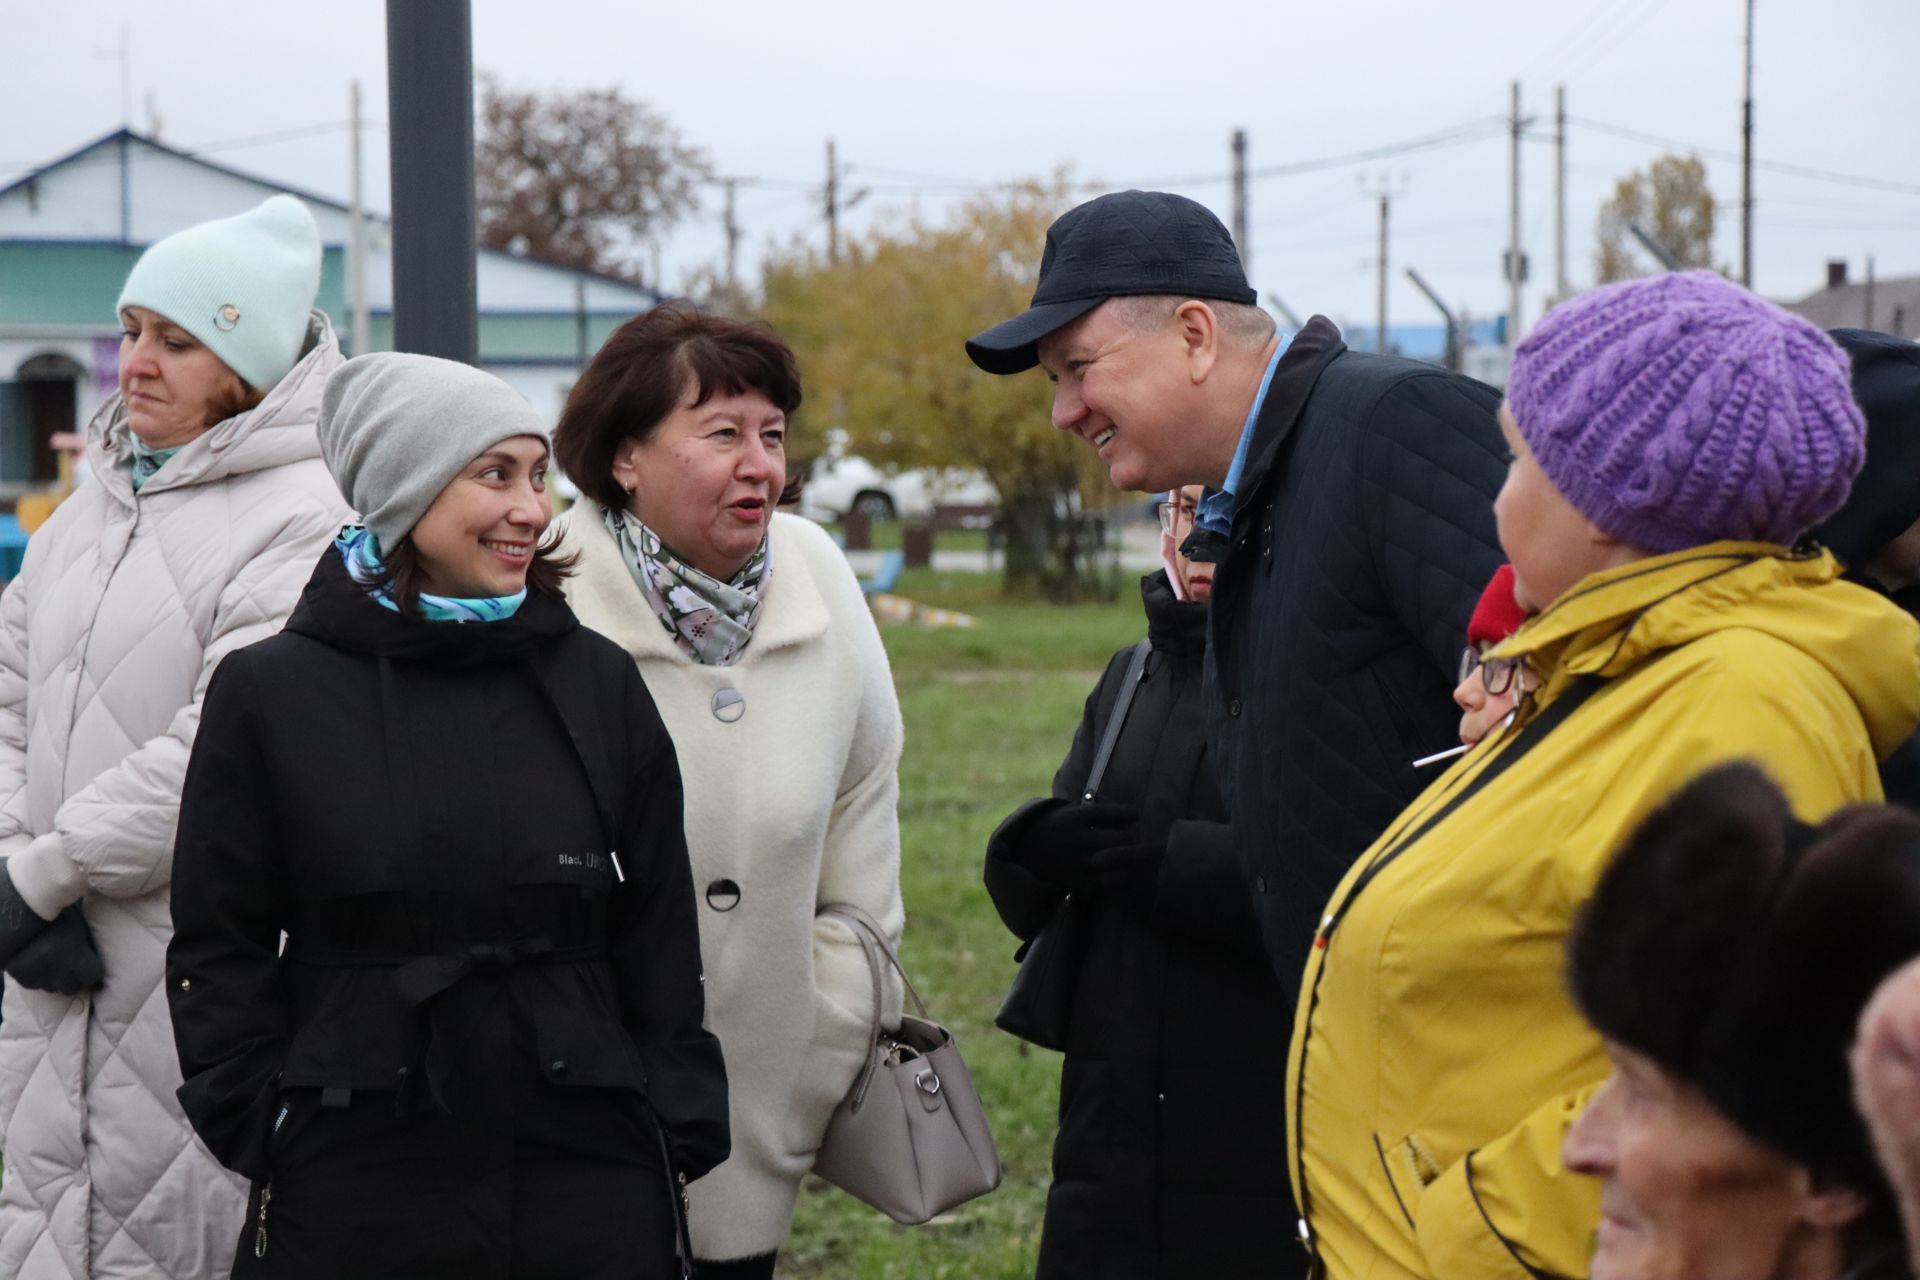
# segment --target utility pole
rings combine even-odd
[[[1378,231],[1376,353],[1388,353],[1390,349],[1387,321],[1388,310],[1389,236],[1390,203],[1396,194],[1405,194],[1393,190],[1384,174],[1379,185],[1374,191],[1365,193],[1377,197],[1379,222]]]
[[[367,245],[363,201],[363,164],[361,90],[360,82],[356,80],[350,85],[350,201],[347,276],[349,299],[349,336],[352,353],[356,356],[366,354],[370,348],[370,331],[366,294]]]
[[[828,234],[828,255],[830,265],[837,265],[839,261],[838,192],[838,172],[835,142],[831,138],[826,141],[826,155],[827,169],[825,187],[825,212]]]
[[[1565,300],[1571,293],[1567,269],[1566,201],[1566,154],[1567,122],[1565,85],[1556,86],[1556,134],[1555,141],[1556,163],[1555,204],[1555,303]]]
[[[1510,350],[1517,345],[1521,336],[1521,299],[1526,270],[1521,244],[1521,182],[1520,163],[1522,132],[1525,122],[1521,115],[1521,84],[1516,80],[1511,83],[1510,104],[1510,184],[1509,239],[1506,266],[1508,289],[1507,335]]]
[[[1745,69],[1745,94],[1743,103],[1742,146],[1742,220],[1741,285],[1752,288],[1753,144],[1754,102],[1753,95],[1753,36],[1754,0],[1746,0]]]
[[[1239,254],[1244,273],[1251,279],[1250,248],[1248,239],[1247,129],[1238,128],[1233,131],[1231,143],[1232,163],[1232,237]]]
[[[1864,286],[1862,327],[1869,330],[1874,330],[1874,307],[1876,282],[1875,275],[1875,264],[1873,255],[1869,254],[1866,259],[1866,272]]]
[[[725,201],[724,228],[727,242],[725,276],[726,286],[731,294],[737,287],[737,251],[741,230],[736,218],[736,201],[737,179],[729,177],[724,181]]]
[[[438,0],[430,5],[408,0],[387,0],[387,18],[393,286],[394,350],[478,363],[472,37],[470,0]]]

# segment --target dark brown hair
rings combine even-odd
[[[398,543],[393,550],[382,554],[381,563],[384,575],[371,586],[388,593],[403,614],[414,617],[422,616],[419,603],[426,577],[418,550],[410,534]],[[578,557],[574,555],[561,556],[556,553],[557,542],[544,540],[537,545],[526,575],[526,585],[529,592],[539,592],[558,599],[563,597],[563,582],[574,570]]]
[[[587,365],[569,395],[554,434],[555,461],[583,493],[605,508],[622,509],[628,498],[611,474],[615,452],[625,440],[646,441],[692,389],[696,406],[716,396],[759,392],[790,418],[802,400],[801,380],[792,348],[765,322],[742,322],[707,313],[685,302],[668,302],[636,316],[619,327]],[[791,476],[779,501],[785,503],[797,496],[797,485]]]

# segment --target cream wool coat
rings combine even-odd
[[[767,1253],[785,1241],[800,1181],[810,1168],[829,1117],[853,1081],[866,1048],[872,1010],[872,982],[860,945],[841,921],[816,919],[817,907],[835,901],[859,904],[896,939],[902,927],[897,804],[902,727],[887,657],[857,581],[839,548],[814,523],[777,513],[771,524],[772,573],[753,640],[734,667],[701,666],[679,648],[643,597],[596,505],[585,499],[559,520],[562,552],[580,554],[567,594],[581,621],[618,642],[634,657],[675,743],[685,788],[685,824],[698,908],[709,1027],[721,1041],[728,1072],[733,1155],[689,1190],[695,1255],[717,1261]],[[715,717],[713,695],[729,688],[744,696],[744,714],[730,724]],[[890,1026],[898,1020],[900,994],[890,986],[884,1014]],[[724,879],[740,886],[737,905],[714,886]]]
[[[321,460],[314,428],[323,381],[342,358],[323,316],[315,313],[309,351],[257,408],[219,423],[183,448],[134,496],[128,428],[118,395],[104,405],[87,430],[92,477],[31,538],[22,572],[0,597],[0,850],[24,899],[45,917],[79,900],[105,964],[105,988],[82,999],[29,990],[6,978],[0,1041],[0,1276],[30,1280],[129,1277],[203,1280],[228,1274],[245,1207],[246,1184],[217,1164],[195,1138],[174,1096],[181,1081],[162,984],[177,803],[207,681],[225,653],[279,631],[327,543],[350,515]]]

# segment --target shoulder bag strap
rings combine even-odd
[[[1122,730],[1136,690],[1143,681],[1146,662],[1151,649],[1150,640],[1143,639],[1133,649],[1125,675],[1110,712],[1090,772],[1083,788],[1082,803],[1091,803],[1095,798]]]

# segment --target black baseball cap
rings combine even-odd
[[[1082,316],[1112,296],[1167,294],[1252,305],[1256,299],[1228,230],[1210,210],[1189,198],[1170,193],[1129,190],[1100,196],[1061,215],[1049,229],[1030,309],[969,339],[966,352],[978,367],[993,374],[1014,374],[1037,365],[1036,342]]]

